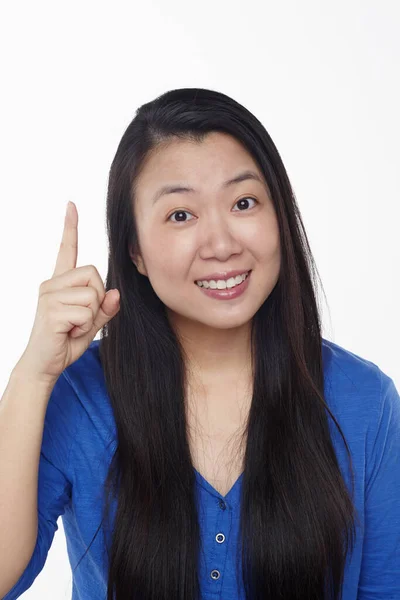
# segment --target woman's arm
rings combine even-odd
[[[400,600],[400,397],[393,381],[385,373],[381,372],[381,409],[378,421],[375,427],[376,434],[372,445],[368,451],[366,470],[365,497],[365,533],[360,577],[358,591],[358,600]]]

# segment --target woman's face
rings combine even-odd
[[[242,326],[249,322],[271,292],[278,279],[280,267],[279,231],[275,211],[262,173],[249,153],[234,137],[223,133],[211,132],[202,143],[177,140],[163,146],[149,157],[138,179],[134,210],[137,223],[140,254],[134,255],[131,248],[131,257],[140,272],[148,277],[155,292],[167,308],[168,315],[177,323],[184,324],[187,320],[218,329],[228,329]],[[252,271],[244,293],[233,299],[218,299],[207,296],[195,282],[206,279],[211,273],[237,270],[241,272]],[[250,179],[224,186],[225,182],[248,170],[254,172],[261,180]],[[157,198],[158,191],[165,185],[190,188],[194,191],[165,192]]]

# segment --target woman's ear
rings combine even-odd
[[[130,245],[129,250],[130,257],[140,273],[143,275],[147,276],[147,271],[145,267],[143,259],[140,253],[134,251],[132,245]]]

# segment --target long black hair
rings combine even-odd
[[[136,180],[147,156],[161,143],[181,139],[201,142],[209,132],[221,131],[235,137],[256,160],[269,187],[278,220],[280,236],[281,266],[277,284],[252,319],[253,394],[245,431],[246,440],[241,496],[237,568],[241,567],[246,599],[316,600],[341,598],[346,555],[353,550],[355,537],[354,474],[349,448],[337,421],[325,401],[321,325],[316,293],[317,271],[293,191],[278,150],[261,122],[246,108],[223,93],[199,88],[174,89],[141,106],[123,135],[110,169],[106,211],[109,252],[106,291],[116,287],[120,293],[120,312],[102,329],[99,352],[116,424],[118,441],[104,486],[105,509],[102,518],[109,517],[110,501],[117,501],[109,557],[107,600],[194,600],[200,598],[199,571],[200,532],[195,492],[195,475],[188,442],[185,412],[186,369],[184,352],[166,314],[166,307],[153,290],[148,278],[138,272],[128,249],[139,246],[134,211]],[[330,436],[327,412],[338,427],[349,455],[352,477],[352,496],[346,488]]]

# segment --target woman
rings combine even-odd
[[[109,258],[106,287],[120,292],[120,310],[78,360],[64,371],[53,389],[46,416],[39,476],[40,535],[31,562],[6,600],[27,589],[43,565],[54,534],[57,517],[62,514],[74,579],[73,598],[142,599],[249,598],[383,600],[400,596],[400,475],[398,465],[400,445],[400,399],[393,381],[374,364],[323,338],[315,286],[317,272],[291,185],[277,149],[263,125],[246,108],[222,93],[197,88],[172,90],[141,107],[122,137],[111,167],[107,203]],[[97,535],[103,524],[104,540]]]

